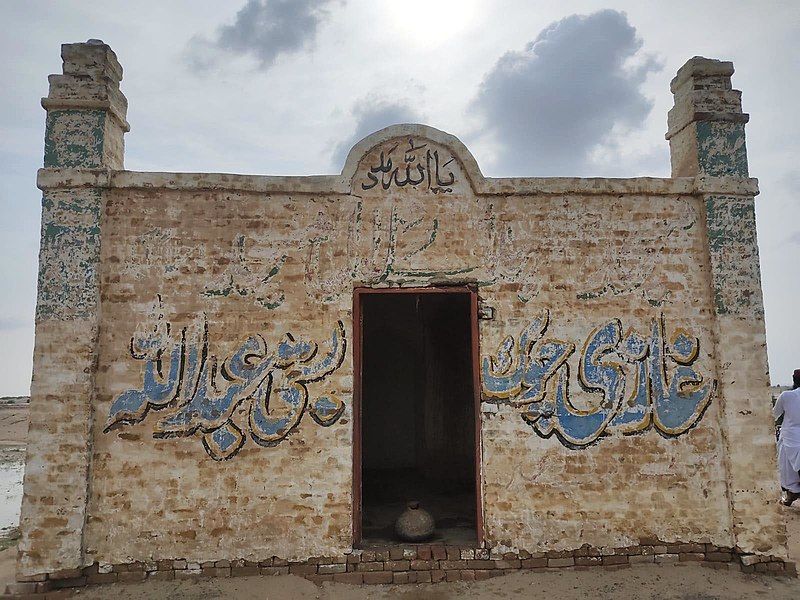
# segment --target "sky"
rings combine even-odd
[[[34,182],[42,162],[45,114],[39,99],[47,95],[47,74],[61,72],[60,43],[102,39],[114,49],[124,69],[122,89],[129,101],[125,165],[130,170],[299,175],[339,173],[350,146],[367,134],[396,122],[422,122],[456,135],[468,146],[486,176],[670,176],[665,116],[673,104],[668,84],[678,68],[694,55],[734,61],[733,88],[742,90],[744,111],[751,114],[746,136],[751,176],[759,178],[761,194],[755,199],[772,383],[789,384],[792,370],[800,367],[800,194],[800,123],[795,102],[800,95],[800,7],[796,0],[739,2],[718,1],[422,0],[321,0],[51,1],[0,1],[0,82],[0,275],[4,287],[0,307],[0,395],[28,395],[31,376],[41,195]]]

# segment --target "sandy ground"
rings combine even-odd
[[[794,599],[800,597],[800,579],[749,574],[743,574],[738,571],[716,570],[688,563],[673,565],[639,565],[615,571],[600,568],[583,571],[520,572],[486,581],[411,585],[361,586],[326,583],[319,587],[308,581],[295,576],[257,577],[164,582],[154,581],[136,584],[115,584],[85,588],[77,591],[75,598],[89,600],[210,600],[216,599],[257,600],[309,599],[328,600],[357,600],[369,598],[395,598],[403,600],[492,599],[510,600],[545,597],[551,600],[585,599],[656,600],[729,600],[745,598]],[[800,507],[786,509],[790,540],[789,551],[793,557],[800,557]],[[15,551],[13,547],[0,552],[0,582],[13,582]]]
[[[320,587],[294,576],[220,579],[197,582],[153,582],[141,584],[102,586],[81,591],[79,598],[97,600],[112,598],[116,600],[201,600],[221,598],[243,600],[319,599],[354,600],[365,598],[396,598],[405,600],[484,599],[515,599],[545,597],[549,599],[613,599],[706,600],[748,598],[795,599],[800,588],[796,579],[760,577],[733,572],[714,570],[698,566],[654,565],[614,571],[600,569],[576,572],[517,573],[481,582],[383,586],[355,586],[325,583]]]

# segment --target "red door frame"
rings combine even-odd
[[[360,547],[362,540],[362,439],[361,433],[362,409],[361,399],[362,387],[362,338],[363,334],[362,309],[362,296],[377,294],[414,294],[449,293],[470,294],[471,349],[474,403],[475,437],[476,538],[478,547],[483,546],[484,536],[481,476],[482,461],[480,395],[481,386],[480,379],[479,337],[478,320],[478,295],[476,286],[439,286],[433,287],[399,288],[379,288],[359,287],[354,289],[353,300],[353,453],[353,487],[352,491],[353,505],[353,548]]]

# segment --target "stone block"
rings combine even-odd
[[[574,566],[575,561],[573,557],[566,558],[547,558],[547,566],[551,568],[557,568]]]
[[[391,584],[393,581],[393,573],[390,571],[381,571],[379,572],[367,572],[363,573],[363,584]]]

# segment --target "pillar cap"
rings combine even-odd
[[[732,88],[731,77],[734,72],[733,62],[695,56],[687,61],[679,70],[671,82],[670,88],[674,96],[674,105],[668,115],[668,130],[665,136],[668,141],[691,123],[699,121],[723,121],[737,123],[746,123],[750,116],[743,112],[741,105],[741,92]]]
[[[62,44],[61,48],[62,68],[63,74],[50,75],[49,79],[50,85],[48,97],[42,99],[42,106],[47,110],[94,110],[99,109],[107,111],[125,133],[131,129],[126,119],[127,109],[127,101],[119,86],[123,76],[123,70],[113,50],[100,39],[90,39],[86,42]]]
[[[699,56],[695,56],[690,59],[678,70],[676,75],[671,82],[670,87],[672,93],[676,94],[684,84],[693,79],[722,78],[730,78],[734,72],[733,62],[707,58]]]

